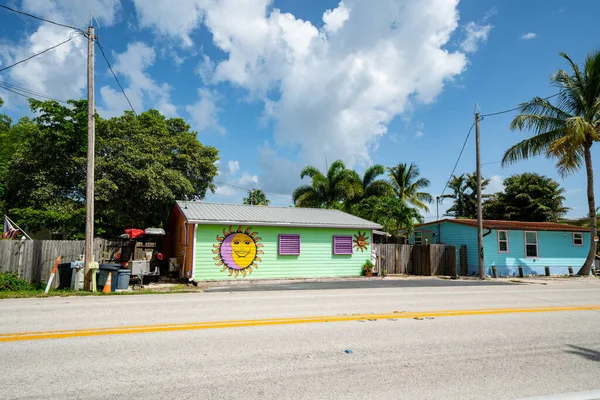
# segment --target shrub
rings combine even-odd
[[[0,292],[5,291],[31,291],[37,288],[24,279],[19,278],[17,274],[12,272],[0,272]]]

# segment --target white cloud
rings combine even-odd
[[[491,180],[490,181],[484,192],[484,193],[489,194],[493,194],[498,192],[502,192],[504,190],[503,177],[499,175],[492,175],[489,179]]]
[[[324,25],[321,29],[308,22],[272,7],[271,0],[221,0],[179,0],[177,11],[164,11],[160,1],[134,0],[141,23],[189,46],[192,31],[203,23],[213,36],[214,45],[226,54],[226,58],[219,62],[204,58],[198,69],[203,81],[224,82],[246,89],[251,98],[264,103],[264,117],[273,120],[274,132],[273,144],[262,150],[276,155],[284,151],[299,152],[293,161],[279,157],[261,160],[261,170],[276,173],[281,180],[272,181],[261,175],[261,183],[278,193],[289,193],[290,184],[285,177],[298,175],[299,167],[308,164],[321,165],[325,153],[330,160],[341,158],[350,166],[370,163],[370,155],[394,118],[411,109],[414,103],[431,103],[442,91],[445,85],[463,72],[467,65],[466,53],[475,51],[478,44],[486,40],[492,28],[486,21],[493,12],[488,12],[482,22],[465,24],[466,36],[458,50],[449,50],[447,46],[458,27],[458,0],[379,0],[377,8],[365,1],[345,0],[323,14]],[[216,119],[215,102],[209,102],[206,114],[214,116],[210,121],[214,126]],[[276,165],[293,170],[293,174],[283,174],[272,167]]]
[[[420,122],[416,124],[416,126],[417,130],[415,135],[417,136],[415,137],[422,137],[424,134],[424,130],[423,132],[424,127],[424,123]]]
[[[219,95],[215,92],[202,87],[198,92],[199,97],[197,102],[191,105],[186,106],[186,110],[190,116],[192,123],[192,128],[199,132],[210,131],[215,131],[221,134],[225,134],[225,128],[220,125],[218,119],[218,115],[220,108],[216,105]]]
[[[417,137],[422,137],[424,134],[424,132],[422,131],[417,131],[416,134]]]
[[[77,99],[85,97],[87,54],[87,42],[84,37],[80,36],[57,48],[3,72],[1,79],[22,87],[39,92],[60,100]],[[62,21],[74,26],[84,28],[89,20],[90,9],[94,9],[97,18],[104,27],[114,24],[120,5],[119,0],[91,0],[84,3],[79,0],[24,0],[19,8],[26,12],[30,12],[47,19]],[[67,39],[72,32],[65,28],[45,23],[35,24],[35,31],[28,33],[25,39],[19,42],[3,42],[0,46],[0,63],[7,65],[53,46]],[[6,95],[7,105],[25,105],[24,99]]]
[[[350,14],[350,9],[346,8],[343,1],[339,3],[338,7],[332,10],[327,10],[323,15],[322,19],[325,24],[323,28],[326,32],[334,33],[341,29],[345,21],[349,18]]]
[[[536,38],[536,33],[530,32],[525,34],[521,37],[521,39],[526,40],[530,40]]]
[[[235,160],[230,160],[232,161],[228,161],[228,164],[229,174],[233,175],[234,174],[238,172],[240,168],[239,161]]]
[[[122,76],[128,84],[125,91],[135,110],[140,113],[149,108],[155,108],[168,117],[177,117],[177,110],[170,100],[170,93],[171,87],[166,83],[159,84],[150,77],[146,70],[154,64],[156,57],[154,49],[141,42],[134,42],[127,45],[127,51],[116,55],[113,69],[115,73]],[[120,90],[105,86],[99,89],[103,105],[98,108],[100,114],[105,117],[110,117],[120,115],[126,110],[130,109],[129,105]]]
[[[252,175],[250,174],[246,171],[244,171],[239,179],[237,179],[237,183],[241,185],[246,185],[250,184],[251,187],[252,185],[253,184],[258,184],[259,182],[259,177],[256,175]]]
[[[465,37],[460,45],[462,50],[468,53],[477,51],[480,43],[485,43],[491,30],[494,27],[490,24],[479,24],[475,22],[471,21],[464,27],[465,33]]]

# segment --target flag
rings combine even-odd
[[[19,230],[14,228],[8,219],[9,218],[5,216],[4,221],[2,237],[2,239],[15,239],[17,235],[19,232]]]

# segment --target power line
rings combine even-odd
[[[228,183],[221,181],[215,181],[218,185],[225,186],[238,190],[246,192],[249,192],[254,189],[250,189]],[[265,192],[266,195],[273,198],[278,198],[281,200],[289,201],[290,199],[289,198],[282,195],[275,194],[271,193],[267,193]]]
[[[58,100],[44,93],[35,91],[15,85],[5,81],[0,81],[0,85],[2,85],[14,90],[18,90],[20,92],[33,95],[51,100],[53,100],[66,103],[66,101]]]
[[[461,158],[469,138],[473,128],[475,125],[475,121],[471,126],[466,137],[460,152],[457,160],[452,171],[440,196],[441,197],[443,196],[449,184],[450,180],[454,174],[455,171]]]
[[[4,5],[0,4],[0,8],[3,8],[13,12],[33,18],[38,20],[59,26],[83,32],[83,30],[79,28],[72,26],[60,23],[39,17],[19,10],[14,9]]]
[[[47,52],[67,43],[79,35],[73,35],[68,39],[56,45],[46,49],[38,53],[32,55],[24,59],[5,67],[0,69],[0,72],[2,72],[22,63],[23,63],[31,59]]]
[[[35,93],[30,93],[30,95],[27,94],[27,92],[16,89],[11,88],[7,86],[6,86],[0,82],[0,88],[13,93],[20,96],[24,97],[28,99],[39,100],[30,96],[36,96],[55,101],[60,103],[67,104],[68,104],[68,102],[61,100],[60,100],[39,94]]]
[[[107,57],[106,56],[102,46],[97,38],[96,39],[96,43],[97,43],[102,55],[106,62],[120,89],[127,101],[130,107],[134,114],[134,115],[138,116],[123,88],[116,75]]]
[[[511,112],[516,111],[522,108],[523,107],[519,106],[514,108],[502,111],[485,114],[480,115],[480,117],[494,116]],[[554,97],[558,96],[561,93],[557,93],[542,99],[545,100],[547,100]]]

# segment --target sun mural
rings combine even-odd
[[[223,228],[223,236],[217,235],[218,244],[213,245],[214,249],[211,251],[217,255],[214,258],[217,266],[223,266],[222,272],[228,270],[229,276],[235,275],[237,278],[240,274],[244,277],[258,267],[257,263],[263,261],[257,256],[265,253],[259,249],[265,246],[257,242],[261,240],[257,232],[252,232],[251,226],[244,231],[240,225],[237,230],[233,230],[231,225],[229,229]]]
[[[365,235],[367,233],[361,233],[359,230],[358,235],[354,235],[354,245],[353,247],[362,252],[363,252],[367,249],[369,244],[368,240]]]

